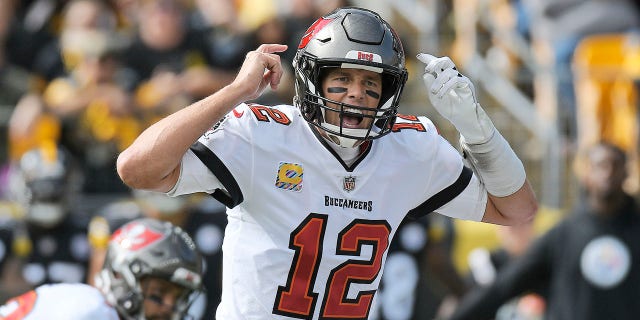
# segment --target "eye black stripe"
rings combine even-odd
[[[343,87],[331,87],[327,88],[327,90],[328,93],[343,93],[348,91],[348,89]],[[365,93],[370,96],[376,99],[378,99],[380,98],[380,94],[374,91],[370,90],[365,90]]]
[[[341,87],[330,87],[328,88],[327,89],[328,93],[342,93],[347,92],[347,88]]]
[[[365,90],[365,93],[370,96],[376,99],[379,99],[380,97],[380,95],[376,92],[369,90]]]

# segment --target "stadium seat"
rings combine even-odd
[[[576,98],[577,130],[577,145],[580,150],[600,140],[610,141],[626,150],[632,162],[638,164],[638,136],[639,132],[637,106],[638,101],[636,83],[640,75],[640,55],[638,51],[640,46],[636,45],[634,35],[625,33],[603,34],[588,36],[581,41],[575,51],[573,59],[573,72]],[[630,177],[627,187],[632,191],[638,191],[638,170],[637,165],[630,168]]]

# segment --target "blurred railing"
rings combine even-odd
[[[529,177],[532,182],[542,204],[552,208],[559,208],[563,206],[565,187],[564,177],[566,172],[566,160],[562,152],[562,147],[556,119],[550,119],[541,115],[531,98],[524,93],[513,80],[504,75],[491,64],[486,53],[480,52],[478,42],[482,40],[477,27],[480,26],[494,37],[499,37],[502,44],[506,44],[508,50],[522,62],[521,68],[525,68],[527,73],[532,74],[546,71],[535,63],[528,41],[513,30],[511,32],[494,26],[485,11],[492,0],[479,0],[474,4],[477,5],[476,16],[466,17],[473,26],[472,32],[477,34],[466,35],[473,39],[472,51],[466,53],[465,59],[455,59],[459,66],[469,78],[473,80],[479,93],[489,95],[492,102],[498,103],[500,112],[507,112],[516,123],[495,123],[502,131],[504,126],[509,126],[503,132],[527,167],[534,162],[540,162],[540,170],[528,170]],[[404,22],[411,23],[413,28],[417,33],[414,38],[417,42],[415,47],[444,55],[449,55],[446,35],[455,31],[443,29],[439,22],[444,20],[438,14],[455,14],[444,12],[441,2],[436,0],[395,0],[388,3],[391,14],[400,16]],[[536,141],[514,141],[509,133],[523,129],[528,131]],[[529,147],[538,150],[520,150]],[[490,106],[486,106],[489,113],[493,110]],[[529,77],[526,81],[532,81],[533,77]]]

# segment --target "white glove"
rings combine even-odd
[[[423,78],[428,94],[431,103],[439,113],[453,124],[468,144],[480,144],[489,140],[494,135],[495,127],[485,112],[477,101],[473,84],[469,79],[458,72],[455,65],[449,57],[435,57],[429,54],[419,53],[416,58],[427,65],[424,70]]]
[[[500,197],[511,195],[521,188],[526,180],[526,174],[522,163],[504,138],[497,130],[483,109],[477,101],[473,84],[469,79],[459,73],[450,58],[446,57],[437,58],[428,54],[420,53],[416,57],[426,65],[423,79],[428,91],[429,98],[432,104],[440,114],[452,123],[461,134],[461,146],[467,157],[467,162],[477,174],[490,194]]]

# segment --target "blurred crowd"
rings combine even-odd
[[[121,182],[115,170],[116,158],[145,128],[166,115],[223,87],[233,79],[247,52],[264,43],[282,43],[290,46],[282,56],[284,67],[290,67],[299,40],[313,20],[337,7],[358,3],[346,0],[21,0],[0,0],[0,118],[0,174],[0,302],[43,283],[68,282],[93,282],[93,275],[100,268],[110,232],[134,218],[145,216],[166,220],[184,228],[192,237],[205,257],[206,296],[193,306],[193,316],[212,315],[219,297],[221,239],[226,223],[225,208],[211,198],[199,195],[171,198],[160,194],[131,191]],[[448,25],[452,41],[436,55],[450,55],[462,69],[474,63],[474,54],[482,55],[532,98],[543,118],[555,121],[570,147],[586,148],[604,139],[620,147],[630,161],[628,176],[638,180],[638,147],[637,80],[640,76],[639,8],[634,2],[573,0],[553,1],[504,0],[439,1],[438,22],[443,31]],[[460,233],[449,219],[440,216],[405,222],[391,245],[374,316],[380,319],[410,319],[450,315],[460,300],[473,312],[473,300],[462,300],[467,292],[490,286],[496,279],[505,282],[499,271],[524,253],[542,232],[529,225],[516,228],[499,228],[493,246],[473,251],[463,266],[453,265],[452,259]],[[544,313],[548,287],[517,291],[517,300],[495,302],[502,309],[486,311],[499,319],[538,319]],[[622,53],[622,68],[593,71],[616,53],[596,51],[605,42],[586,43],[595,35],[615,35],[620,38],[600,38],[635,48],[636,56]],[[277,91],[268,91],[256,102],[267,104],[291,103],[294,94],[290,68]],[[513,31],[523,39],[536,62],[531,79],[524,88],[514,70],[522,70],[528,61],[514,47]],[[484,33],[490,38],[488,46],[483,46],[477,37]],[[415,53],[406,46],[417,46],[410,40],[405,47],[408,59]],[[636,264],[640,253],[633,250],[628,253]],[[108,194],[108,201],[88,201]],[[401,33],[401,37],[413,40],[411,35]],[[637,188],[639,181],[625,183]],[[575,202],[586,201],[587,193]]]
[[[19,158],[25,151],[47,140],[59,142],[83,164],[85,181],[82,190],[89,193],[127,192],[115,173],[115,158],[145,127],[167,114],[215,91],[231,81],[246,52],[263,43],[286,43],[290,48],[282,57],[291,61],[300,36],[318,15],[343,2],[331,1],[316,5],[316,1],[291,1],[284,14],[280,12],[276,2],[262,1],[192,1],[188,0],[90,1],[65,1],[43,0],[27,1],[1,0],[0,47],[1,85],[0,106],[11,111],[6,134],[8,140],[0,154],[8,165]],[[267,102],[283,103],[292,101],[292,86],[282,85],[282,92],[272,92],[262,98]]]
[[[319,16],[348,2],[302,0],[286,1],[169,0],[0,0],[0,114],[1,118],[0,145],[0,302],[46,283],[79,282],[93,284],[95,274],[101,269],[109,237],[115,229],[136,218],[151,217],[172,222],[190,234],[204,258],[206,291],[192,307],[190,314],[196,318],[211,318],[220,299],[221,245],[226,221],[225,208],[212,198],[199,195],[173,198],[160,194],[129,190],[118,177],[115,168],[116,158],[147,126],[172,112],[221,88],[232,80],[246,53],[263,43],[282,43],[290,45],[282,64],[289,67],[299,40],[308,26]],[[292,102],[293,88],[291,84],[281,86],[281,91],[265,93],[258,102],[279,104]]]

